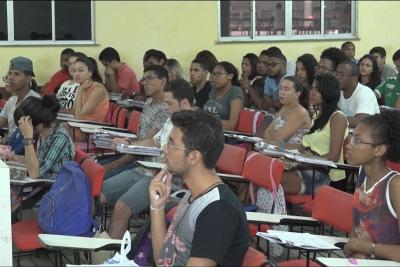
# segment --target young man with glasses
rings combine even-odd
[[[344,55],[341,50],[335,47],[331,47],[326,49],[321,53],[320,59],[318,63],[315,67],[315,75],[326,73],[334,74],[339,64],[345,61],[346,60]]]
[[[249,246],[248,226],[242,204],[230,189],[217,175],[215,171],[215,166],[224,146],[224,139],[222,126],[220,121],[210,113],[202,111],[182,111],[173,114],[172,118],[173,128],[170,134],[168,143],[164,147],[166,168],[154,177],[149,187],[153,257],[157,266],[242,266],[244,255]],[[183,197],[179,204],[168,230],[165,220],[165,207],[171,191],[172,174],[182,179],[188,187],[188,191]]]
[[[153,171],[140,167],[124,171],[106,180],[103,185],[102,196],[101,198],[102,202],[114,207],[112,214],[110,223],[107,232],[112,238],[121,239],[127,228],[130,217],[134,214],[137,214],[149,206],[148,187],[151,179],[154,175]],[[171,81],[165,88],[163,95],[167,113],[170,115],[181,110],[193,110],[194,94],[192,87],[185,81],[181,80]],[[127,144],[162,148],[168,141],[168,137],[173,127],[171,120],[169,118],[155,136],[131,142],[121,139],[112,140],[117,144],[123,143]],[[163,156],[159,157],[148,157],[147,160],[160,162],[163,161]],[[177,181],[175,190],[183,185]],[[148,80],[151,77],[145,76]]]
[[[336,78],[339,82],[341,90],[341,94],[339,102],[339,107],[343,113],[347,116],[350,128],[354,128],[363,118],[380,112],[376,97],[370,88],[365,86],[358,82],[359,72],[357,64],[349,61],[346,61],[338,65],[336,72]]]

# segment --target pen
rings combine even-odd
[[[167,174],[166,174],[162,177],[161,181],[164,183],[166,182]],[[160,195],[157,191],[156,194],[155,199],[158,200],[160,196]]]

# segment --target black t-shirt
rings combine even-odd
[[[193,85],[193,88],[195,92],[195,98],[196,102],[195,105],[201,109],[202,109],[204,105],[207,101],[209,99],[209,95],[212,88],[211,84],[208,80],[200,91],[196,92],[196,89]]]

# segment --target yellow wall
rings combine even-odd
[[[141,76],[142,68],[142,57],[145,51],[151,48],[163,50],[168,57],[175,58],[180,61],[186,73],[191,61],[197,52],[203,49],[208,49],[215,53],[219,60],[227,60],[239,66],[243,55],[248,52],[253,52],[257,54],[262,50],[272,45],[280,47],[289,59],[295,61],[298,56],[309,51],[318,57],[323,49],[330,46],[339,46],[343,41],[308,41],[244,43],[217,43],[217,1],[95,1],[95,24],[96,46],[72,46],[75,50],[84,52],[97,59],[99,52],[107,46],[112,46],[120,52],[122,59],[133,67],[138,75]],[[400,1],[358,1],[358,26],[359,40],[355,41],[357,58],[368,52],[373,46],[381,45],[387,49],[389,63],[392,64],[391,56],[399,48],[400,24]],[[34,68],[39,84],[44,83],[58,68],[59,53],[65,47],[55,46],[24,46],[20,47],[0,47],[0,75],[6,73],[10,58],[21,55],[30,57],[34,63]],[[100,69],[103,72],[102,65]]]

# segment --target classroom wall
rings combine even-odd
[[[203,49],[208,49],[215,53],[219,60],[227,60],[239,66],[243,55],[249,52],[258,53],[272,45],[280,47],[289,60],[295,61],[298,56],[307,52],[311,53],[318,57],[323,49],[330,46],[335,46],[339,47],[342,41],[306,41],[242,43],[218,43],[217,38],[217,18],[217,1],[94,1],[96,45],[88,46],[70,46],[76,50],[81,51],[97,59],[99,52],[107,46],[112,46],[120,52],[122,59],[133,67],[140,78],[142,74],[142,58],[145,51],[151,48],[163,50],[169,58],[178,58],[187,74],[191,61],[197,52]],[[388,61],[392,65],[391,56],[399,48],[400,20],[400,1],[358,1],[358,35],[359,39],[354,41],[356,45],[356,57],[360,57],[374,46],[381,45],[387,49]],[[59,53],[66,46],[0,46],[0,75],[5,74],[8,69],[9,60],[13,57],[21,55],[30,57],[34,63],[34,68],[39,84],[45,83],[49,78],[59,67]],[[102,65],[100,71],[104,71]]]

